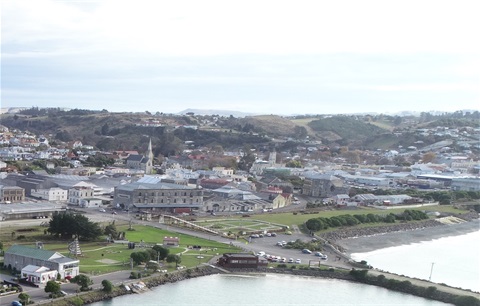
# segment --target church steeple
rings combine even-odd
[[[145,169],[145,173],[147,174],[151,174],[153,170],[153,163],[154,155],[152,149],[152,145],[151,138],[150,138],[148,147],[147,152],[147,157],[148,159],[146,163]]]

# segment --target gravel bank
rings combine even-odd
[[[340,247],[341,250],[348,254],[368,252],[378,249],[423,241],[427,241],[443,237],[460,235],[480,230],[480,220],[477,213],[461,218],[470,221],[465,223],[446,225],[433,220],[428,220],[423,222],[411,223],[403,223],[386,226],[357,229],[344,229],[322,235],[320,236]]]

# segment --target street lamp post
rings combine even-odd
[[[430,276],[429,277],[429,281],[431,281],[431,279],[433,271],[434,265],[436,263],[432,262],[431,267]]]

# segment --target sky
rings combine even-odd
[[[154,112],[175,113],[188,109],[234,110],[251,113],[288,115],[297,114],[380,113],[471,110],[480,110],[480,41],[478,37],[480,4],[479,0],[416,0],[388,1],[382,0],[288,1],[244,0],[240,1],[180,0],[171,1],[123,0],[1,0],[1,107],[58,107],[129,112]]]

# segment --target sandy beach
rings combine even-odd
[[[347,254],[362,253],[395,246],[409,244],[424,241],[428,241],[449,236],[456,236],[480,230],[480,219],[476,219],[465,223],[449,225],[445,225],[414,230],[399,232],[380,234],[377,235],[337,240],[336,243],[345,249]]]

